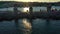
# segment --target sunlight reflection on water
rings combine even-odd
[[[32,28],[31,24],[28,19],[23,19],[22,21],[24,29],[23,28],[24,34],[31,34],[32,30]]]

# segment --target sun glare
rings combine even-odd
[[[23,12],[29,12],[29,7],[25,7],[24,9],[23,7]]]

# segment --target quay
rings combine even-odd
[[[1,5],[2,3],[5,4],[3,3],[8,4],[3,6],[4,8],[4,6],[9,7],[14,7],[14,12],[10,12],[6,11],[8,13],[0,13],[0,20],[9,20],[20,19],[24,18],[33,19],[40,18],[45,19],[49,18],[47,19],[60,19],[60,13],[59,15],[60,12],[52,13],[51,12],[51,7],[54,6],[60,6],[60,2],[50,3],[44,3],[40,2],[42,3],[34,2],[6,2],[2,1],[1,3],[0,1]],[[37,7],[38,6],[43,7],[41,6],[46,7],[47,7],[47,12],[33,12],[33,8],[31,7],[33,7],[36,6]],[[17,10],[17,7],[29,7],[29,12],[27,11],[29,13],[25,13]],[[18,12],[19,12],[19,13],[18,14]]]

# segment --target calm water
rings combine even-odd
[[[0,22],[0,34],[60,34],[60,20],[49,20],[49,21],[45,19],[36,19],[32,20],[26,19],[19,19],[17,24],[16,22],[15,24],[14,20],[10,21],[6,21]],[[32,25],[31,23],[32,21]]]

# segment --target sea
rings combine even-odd
[[[4,21],[0,22],[0,34],[60,34],[60,20],[55,20],[49,19],[51,20],[43,19],[32,19],[32,20],[24,18],[25,19],[19,19],[18,22],[15,22],[15,20],[9,21]]]

